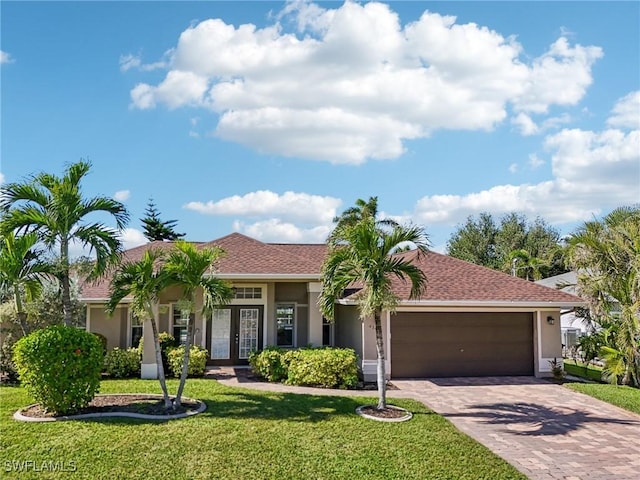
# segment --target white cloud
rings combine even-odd
[[[607,119],[607,124],[612,127],[635,129],[640,129],[640,91],[635,91],[618,100],[612,110],[612,115]]]
[[[509,172],[513,174],[514,174],[517,172],[518,168],[518,164],[516,163],[511,163],[508,168]]]
[[[13,63],[15,62],[14,58],[7,52],[0,50],[0,64],[4,64]]]
[[[119,190],[121,191],[116,191],[114,195],[113,196],[114,199],[120,202],[124,202],[130,198],[130,191],[128,190]]]
[[[121,72],[126,72],[131,69],[136,69],[142,71],[152,71],[157,69],[166,68],[168,65],[168,61],[167,59],[156,62],[150,64],[146,64],[142,63],[142,60],[140,55],[129,54],[121,55],[119,59],[119,63]],[[166,59],[170,56],[170,51],[165,54]]]
[[[333,197],[313,195],[288,191],[281,195],[267,190],[248,193],[242,196],[236,195],[215,201],[204,202],[189,202],[184,208],[205,214],[214,215],[255,217],[278,216],[279,220],[292,221],[315,225],[324,224],[329,224],[336,215],[336,211],[342,200]]]
[[[142,231],[135,229],[131,228],[127,228],[122,231],[120,235],[120,239],[123,244],[123,249],[130,249],[143,244],[148,243],[147,239],[144,235]]]
[[[517,127],[520,133],[524,136],[529,136],[539,134],[552,129],[557,129],[563,124],[569,123],[571,119],[569,115],[565,114],[555,117],[550,117],[543,120],[540,124],[536,124],[531,117],[531,116],[523,112],[521,112],[511,119],[511,123]]]
[[[325,9],[309,2],[292,2],[274,17],[276,22],[261,29],[252,24],[230,25],[219,19],[209,19],[183,30],[175,48],[164,56],[170,70],[158,85],[140,83],[131,90],[132,108],[149,109],[163,104],[171,109],[187,106],[205,108],[219,119],[214,134],[265,153],[359,165],[369,159],[393,159],[403,154],[405,140],[427,137],[434,129],[490,130],[506,119],[511,106],[518,114],[513,123],[525,131],[538,129],[530,114],[545,114],[551,105],[576,105],[592,81],[591,66],[602,54],[600,47],[572,45],[562,36],[540,57],[528,60],[517,40],[476,24],[456,24],[456,18],[426,11],[418,20],[402,25],[398,16],[388,5],[372,2],[362,4],[347,2],[335,9]],[[124,65],[138,66],[139,58],[131,56]],[[286,32],[287,23],[294,23],[298,33]]]
[[[325,241],[331,231],[331,225],[323,225],[307,228],[303,228],[288,222],[284,222],[279,219],[273,218],[248,224],[238,221],[234,222],[233,229],[259,240],[269,242],[296,243],[321,243]]]
[[[4,183],[5,183],[5,177],[3,173],[1,171],[0,174],[0,185]]]
[[[608,209],[627,204],[637,203],[640,197],[640,130],[628,132],[612,129],[597,132],[574,129],[566,129],[545,139],[545,147],[551,154],[553,179],[535,184],[509,185],[499,185],[483,191],[461,195],[438,195],[426,196],[417,202],[414,214],[419,221],[429,224],[440,224],[453,225],[462,221],[469,215],[487,211],[496,214],[517,211],[532,215],[538,215],[553,223],[565,223],[583,220]],[[528,161],[533,167],[541,161],[533,154]]]
[[[535,154],[530,154],[528,159],[528,163],[531,168],[532,169],[536,169],[541,166],[545,163],[545,161],[539,157],[534,153]]]

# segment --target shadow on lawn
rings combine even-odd
[[[579,429],[588,423],[601,423],[604,427],[608,424],[640,425],[640,422],[596,416],[584,411],[568,408],[554,408],[532,403],[496,403],[492,404],[476,404],[469,407],[471,411],[463,413],[446,414],[445,417],[472,417],[484,419],[483,423],[498,425],[504,425],[508,427],[504,431],[515,435],[534,436],[541,436],[562,435]]]

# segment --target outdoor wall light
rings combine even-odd
[[[546,320],[549,325],[554,325],[555,321],[554,317],[550,316],[548,316]]]

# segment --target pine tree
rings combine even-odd
[[[186,235],[183,233],[177,233],[174,229],[177,223],[177,220],[162,221],[160,218],[160,213],[157,209],[155,204],[152,198],[150,198],[145,211],[145,217],[141,218],[141,221],[143,225],[143,232],[146,238],[150,241],[178,240]]]

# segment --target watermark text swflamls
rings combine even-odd
[[[41,461],[27,460],[8,460],[4,462],[4,472],[73,472],[77,471],[77,466],[75,461],[61,461],[45,460]]]

